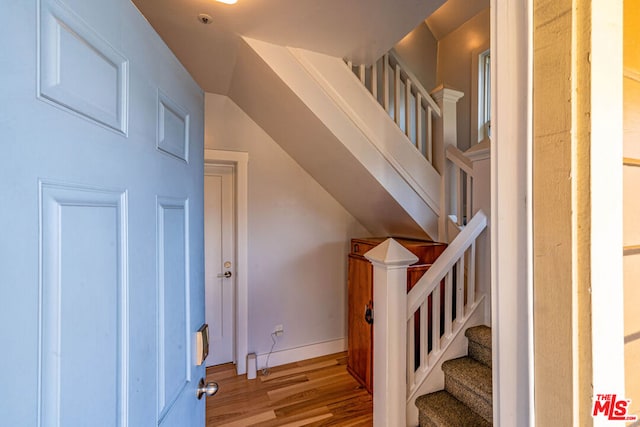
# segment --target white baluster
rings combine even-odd
[[[364,64],[362,64],[358,66],[359,76],[361,83],[366,86],[365,78],[366,74],[366,69]]]
[[[476,240],[471,245],[469,251],[468,267],[467,290],[467,307],[466,312],[469,313],[472,307],[475,302],[475,290],[476,268]]]
[[[371,92],[374,98],[377,102],[377,93],[378,83],[377,74],[378,62],[374,62],[372,66],[371,73]]]
[[[467,222],[471,219],[472,215],[472,202],[473,204],[472,197],[472,186],[473,182],[472,179],[472,175],[471,175],[467,173],[466,176],[467,177],[466,184],[466,220]]]
[[[428,298],[421,303],[420,309],[420,368],[424,370],[427,366],[428,362],[428,328],[429,324],[428,307]]]
[[[396,64],[395,67],[394,90],[394,118],[397,125],[400,126],[400,98],[401,76],[401,72],[399,64]]]
[[[441,286],[437,285],[432,293],[432,353],[435,354],[439,353],[440,349],[440,312],[441,312],[440,308],[441,303],[440,294],[440,287]],[[447,276],[451,274],[448,272]]]
[[[453,288],[452,277],[450,274],[446,276],[445,283],[445,298],[444,333],[445,338],[450,337],[452,330],[452,323],[453,297]]]
[[[422,136],[422,122],[423,124],[422,115],[422,96],[420,92],[417,92],[415,99],[416,123],[416,145],[418,149],[421,153],[424,153],[426,158],[424,142]]]
[[[426,154],[427,160],[431,163],[433,163],[433,136],[432,117],[433,111],[431,107],[427,107],[426,116],[427,125],[426,132]]]
[[[462,177],[461,179],[462,171],[458,166],[454,164],[454,171],[456,190],[456,222],[458,226],[463,226],[463,219],[462,221],[463,213],[462,202],[463,198],[462,191]]]
[[[464,314],[464,254],[460,258],[455,265],[456,273],[456,321],[461,322],[463,318]]]
[[[407,321],[407,389],[407,394],[412,387],[413,387],[415,380],[415,328],[414,315]]]
[[[383,66],[382,70],[383,88],[383,106],[385,110],[389,114],[389,75],[388,54],[383,55]]]
[[[405,82],[405,133],[407,137],[411,140],[411,119],[410,121],[411,116],[410,112],[411,108],[410,97],[411,99],[411,92],[412,82],[408,77]]]

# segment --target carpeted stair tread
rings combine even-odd
[[[492,337],[491,328],[484,325],[468,328],[465,332],[465,336],[470,340],[482,345],[483,346],[491,349],[492,345]]]
[[[468,357],[462,357],[455,359],[449,360],[443,363],[442,368],[445,374],[466,384],[472,391],[491,401],[492,391],[492,374],[491,369],[483,364]]]
[[[444,362],[442,368],[445,374],[445,389],[455,397],[488,421],[492,420],[492,375],[491,370],[488,366],[469,357],[463,357]]]
[[[415,403],[419,410],[420,416],[420,427],[490,427],[492,424],[473,411],[446,391],[440,391],[418,397]]]
[[[468,356],[490,367],[492,366],[492,355],[491,350],[492,346],[491,329],[488,327],[484,325],[470,328],[465,331],[465,336],[469,339],[468,348]]]

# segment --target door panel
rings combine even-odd
[[[164,417],[190,380],[190,328],[188,315],[189,309],[187,271],[188,260],[187,247],[186,202],[161,200],[158,208],[159,242],[158,259],[159,273],[159,326],[159,395],[160,419]]]
[[[53,1],[42,1],[40,15],[40,44],[39,60],[40,66],[39,95],[59,106],[121,132],[126,134],[126,109],[128,78],[128,61],[66,5]]]
[[[44,183],[41,187],[42,273],[42,303],[40,311],[42,335],[41,353],[42,375],[42,422],[44,426],[81,425],[84,420],[95,418],[98,426],[122,425],[121,408],[126,407],[126,361],[123,349],[126,345],[126,332],[123,327],[127,311],[126,302],[127,284],[122,265],[123,244],[126,238],[122,225],[125,209],[125,199],[122,193]],[[97,399],[86,391],[87,384],[99,384],[105,399]],[[95,369],[95,360],[100,360],[100,369]],[[87,304],[87,301],[99,301],[101,304]]]
[[[204,321],[203,208],[203,93],[129,0],[0,0],[0,66],[3,70],[0,82],[0,191],[3,207],[0,211],[0,325],[0,401],[0,425],[31,426],[158,426],[204,426],[204,402],[194,397],[199,379],[204,376],[204,366],[195,366],[194,333]]]

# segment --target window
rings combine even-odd
[[[488,49],[479,55],[478,62],[478,141],[481,141],[486,138],[491,136],[491,132],[490,128],[491,124],[491,83],[490,60],[490,51]]]

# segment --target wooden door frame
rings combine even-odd
[[[236,290],[234,356],[238,376],[246,373],[246,357],[248,350],[248,157],[248,153],[209,149],[204,149],[204,165],[227,164],[234,165],[235,197],[235,217],[236,230],[235,234],[236,246]]]

